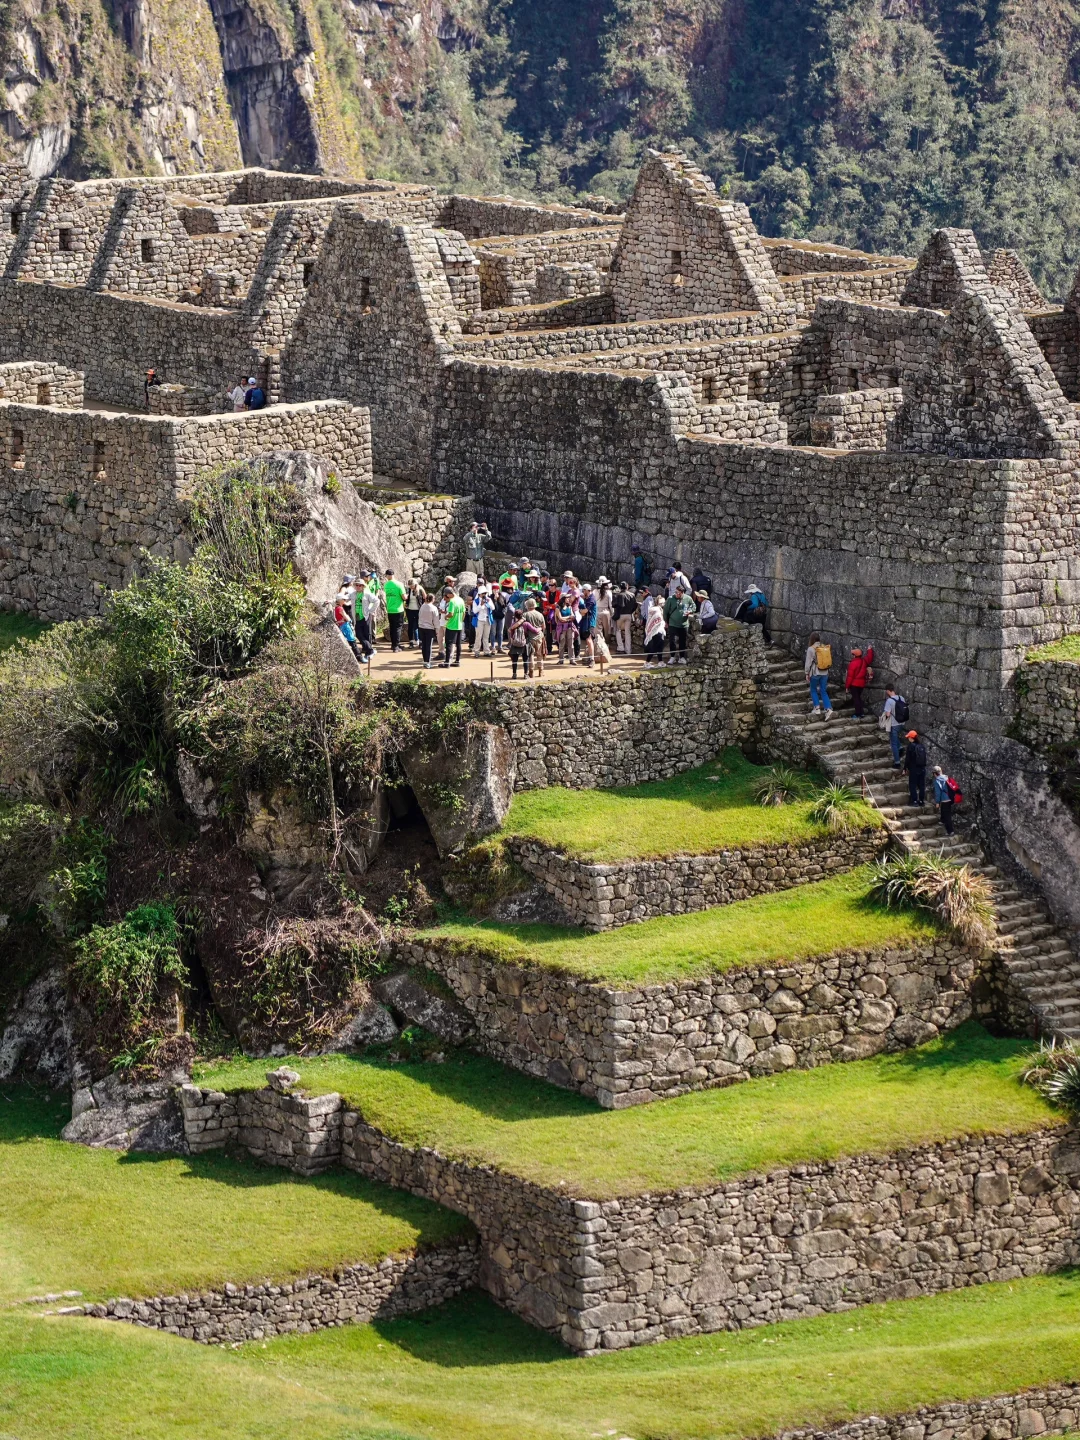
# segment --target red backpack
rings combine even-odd
[[[963,794],[958,784],[952,778],[948,778],[946,783],[948,788],[949,794],[954,806],[958,807],[962,804],[963,798]]]

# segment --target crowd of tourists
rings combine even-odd
[[[910,708],[907,700],[894,685],[888,685],[878,724],[890,740],[893,768],[905,774],[908,782],[910,805],[924,809],[927,793],[928,753],[926,743],[916,728],[910,728]],[[835,714],[827,685],[833,665],[831,646],[816,632],[810,635],[804,658],[804,670],[809,687],[811,714],[829,721]],[[874,647],[853,647],[844,678],[844,688],[851,699],[855,720],[861,722],[866,716],[865,690],[873,676]],[[934,766],[931,775],[933,801],[947,835],[954,834],[955,812],[963,799],[960,785],[939,766]]]

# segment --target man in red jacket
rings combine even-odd
[[[866,686],[873,675],[872,664],[874,657],[874,648],[870,645],[865,652],[859,647],[853,648],[852,657],[846,672],[845,687],[853,702],[855,719],[861,721],[864,716],[864,694]]]

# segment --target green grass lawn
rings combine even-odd
[[[0,610],[0,653],[21,639],[35,639],[49,627],[49,622],[41,621],[20,612]]]
[[[666,983],[745,967],[792,961],[842,950],[902,946],[925,942],[941,932],[924,912],[887,909],[869,900],[870,872],[865,867],[829,879],[686,915],[663,916],[597,934],[570,927],[457,919],[418,933],[418,939],[441,939],[464,953],[481,952],[503,962],[539,964],[620,986]]]
[[[309,1093],[340,1092],[372,1125],[409,1146],[432,1146],[446,1156],[495,1167],[548,1186],[564,1185],[574,1196],[600,1198],[714,1183],[795,1163],[863,1153],[881,1153],[969,1134],[1018,1132],[1064,1122],[1034,1090],[1018,1082],[1028,1043],[991,1038],[980,1026],[970,1024],[918,1050],[766,1078],[621,1111],[604,1111],[585,1099],[467,1052],[452,1054],[445,1063],[394,1064],[341,1055],[289,1059]],[[199,1076],[226,1091],[263,1085],[268,1062],[240,1060],[205,1065]]]
[[[1028,662],[1053,661],[1060,661],[1080,663],[1080,634],[1073,634],[1064,637],[1060,640],[1030,651],[1026,657]]]
[[[89,1298],[178,1292],[214,1283],[281,1279],[346,1263],[369,1262],[459,1233],[467,1222],[434,1204],[340,1171],[306,1182],[279,1170],[219,1155],[183,1158],[92,1149],[60,1141],[59,1132],[71,1112],[66,1104],[23,1087],[0,1087],[0,1301],[75,1288]]]
[[[500,835],[526,836],[571,856],[598,863],[686,854],[701,854],[732,847],[786,843],[807,844],[825,837],[827,831],[809,820],[810,798],[780,807],[762,807],[754,798],[754,784],[768,772],[766,767],[755,766],[732,746],[715,761],[672,778],[619,789],[568,789],[556,786],[516,794]],[[867,829],[880,827],[880,819],[869,806],[860,805]],[[811,796],[815,777],[806,776],[807,797]]]
[[[0,1431],[30,1440],[328,1440],[585,1440],[610,1436],[649,1440],[739,1440],[798,1426],[830,1426],[872,1413],[879,1415],[1080,1379],[1080,1272],[1074,1271],[737,1332],[697,1337],[582,1360],[569,1357],[550,1340],[473,1293],[423,1315],[222,1351],[123,1325],[0,1314]]]

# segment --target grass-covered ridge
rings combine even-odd
[[[1025,658],[1028,663],[1051,662],[1064,662],[1080,664],[1080,634],[1070,634],[1055,642],[1039,647],[1028,652]]]
[[[583,1197],[599,1198],[710,1184],[795,1163],[866,1153],[882,1154],[970,1134],[1013,1133],[1065,1122],[1037,1093],[1019,1083],[1026,1043],[992,1038],[981,1027],[971,1024],[918,1050],[747,1082],[731,1088],[691,1093],[662,1103],[620,1111],[603,1110],[585,1099],[463,1051],[443,1063],[392,1064],[341,1055],[289,1059],[309,1093],[339,1092],[373,1125],[403,1145],[432,1147],[449,1158],[487,1165]],[[267,1062],[240,1060],[203,1066],[198,1078],[228,1092],[262,1086]]]
[[[568,789],[556,786],[517,793],[500,834],[530,838],[576,858],[598,863],[707,853],[728,848],[785,844],[806,845],[826,838],[828,832],[809,818],[813,786],[808,775],[805,797],[787,806],[763,806],[757,802],[755,787],[769,771],[748,761],[737,748],[730,747],[716,760],[669,779],[616,789]],[[870,807],[860,803],[859,816],[868,830],[880,827],[880,819]]]
[[[607,983],[626,986],[684,980],[738,968],[789,962],[840,951],[922,944],[941,933],[927,913],[886,908],[870,900],[870,871],[864,867],[834,878],[685,915],[659,917],[597,934],[571,927],[457,919],[419,933],[418,940],[438,940],[464,952],[484,954],[505,963],[538,964]]]
[[[578,1440],[591,1436],[662,1436],[666,1440],[740,1440],[802,1426],[828,1427],[870,1414],[889,1416],[927,1406],[1076,1380],[1080,1346],[1080,1272],[1070,1271],[731,1333],[715,1334],[611,1353],[583,1362],[475,1292],[422,1315],[277,1340],[231,1352],[124,1325],[0,1314],[0,1421],[22,1440],[115,1440],[119,1436],[155,1440],[345,1440]]]
[[[278,1169],[218,1154],[186,1158],[93,1149],[64,1142],[58,1136],[71,1111],[64,1102],[23,1087],[3,1087],[0,1108],[0,1302],[69,1289],[81,1290],[88,1299],[174,1293],[213,1284],[286,1278],[354,1263],[377,1263],[382,1257],[444,1240],[468,1228],[461,1217],[421,1199],[340,1171],[306,1182]]]

